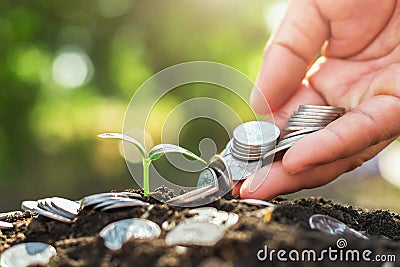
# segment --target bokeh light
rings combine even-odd
[[[277,0],[279,1],[274,1],[271,5],[266,7],[265,9],[264,18],[266,25],[269,31],[273,31],[279,24],[283,17],[288,4],[288,0]]]
[[[72,47],[67,47],[62,49],[53,62],[52,73],[54,81],[62,87],[68,89],[76,88],[81,86],[90,81],[93,73],[93,66],[89,57],[82,51],[76,48]]]
[[[400,158],[400,142],[398,142],[400,141],[394,142],[383,151],[381,153],[379,157],[379,169],[382,176],[384,178],[391,183],[399,188],[400,188],[400,166],[399,162]]]

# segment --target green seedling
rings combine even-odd
[[[151,162],[158,159],[164,155],[168,153],[180,153],[189,157],[207,164],[204,160],[195,154],[181,147],[175,145],[169,144],[161,144],[157,145],[151,149],[149,153],[148,153],[143,145],[137,140],[132,137],[119,133],[104,133],[97,136],[101,138],[105,138],[123,140],[134,144],[139,151],[142,157],[143,171],[143,185],[144,195],[147,196],[149,195],[149,169]]]

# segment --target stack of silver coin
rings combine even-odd
[[[233,176],[232,180],[237,181],[245,179],[258,169],[275,161],[280,159],[285,151],[296,143],[297,141],[311,133],[321,129],[344,114],[345,110],[344,108],[330,106],[300,105],[298,109],[287,121],[287,126],[282,130],[289,131],[278,143],[276,143],[279,138],[280,131],[275,125],[265,122],[248,122],[240,125],[233,131],[233,139],[228,143],[224,153],[224,157],[230,169]],[[270,141],[270,145],[266,144]]]
[[[94,209],[98,209],[104,211],[121,208],[140,206],[149,206],[150,204],[141,200],[141,196],[137,193],[125,192],[115,192],[113,193],[101,193],[90,195],[85,197],[80,201],[82,210],[83,209],[90,206]]]
[[[311,133],[319,130],[323,128],[344,114],[345,110],[344,108],[331,106],[302,105],[301,105],[300,105],[297,111],[293,113],[291,117],[287,120],[286,127],[282,130],[289,131],[293,131],[290,133],[285,135],[279,143],[280,144],[294,144],[295,142]]]
[[[235,128],[233,132],[233,138],[231,142],[231,152],[234,157],[238,159],[247,161],[254,160],[258,160],[262,158],[264,154],[271,150],[275,148],[278,139],[280,135],[280,131],[278,127],[270,123],[261,121],[251,121],[242,124]]]
[[[68,199],[55,197],[40,199],[36,201],[30,200],[22,202],[21,207],[23,211],[29,210],[37,213],[40,215],[59,221],[66,223],[72,223],[74,218],[78,216],[80,205],[80,203]]]
[[[289,131],[294,131],[308,129],[312,129],[317,130],[325,127],[331,122],[335,120],[344,114],[345,110],[344,108],[331,106],[302,105],[301,105],[300,104],[298,111],[294,112],[287,122],[287,127],[283,129]]]
[[[150,204],[141,200],[141,195],[129,192],[115,192],[113,193],[100,193],[87,196],[80,200],[76,201],[58,197],[53,197],[36,200],[31,200],[23,201],[21,205],[22,211],[30,210],[48,218],[66,223],[73,223],[73,221],[78,215],[81,210],[90,207],[94,209],[98,209],[101,211],[105,211],[122,208],[141,206],[149,206]],[[4,224],[0,222],[0,228],[8,226],[11,228],[12,224]]]
[[[237,181],[245,179],[257,169],[272,162],[272,157],[264,158],[265,154],[271,151],[274,151],[281,132],[278,127],[271,123],[262,121],[250,121],[237,126],[233,132],[233,138],[229,141],[223,154],[223,156],[231,172],[233,181]]]

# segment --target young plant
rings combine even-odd
[[[157,145],[151,149],[149,153],[148,153],[143,145],[137,140],[129,136],[123,134],[117,133],[104,133],[97,136],[101,138],[117,139],[126,141],[134,144],[139,151],[142,157],[143,171],[143,183],[144,195],[147,196],[149,195],[149,169],[151,162],[158,159],[164,155],[168,153],[180,153],[189,157],[207,164],[204,160],[195,154],[181,147],[175,145],[169,144],[161,144]]]

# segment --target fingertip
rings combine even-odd
[[[322,143],[315,141],[315,133],[312,133],[307,136],[299,140],[291,147],[287,150],[282,159],[282,166],[285,171],[290,174],[295,174],[303,172],[308,170],[316,166],[317,164],[318,157],[315,156],[318,151],[324,147],[317,145]]]
[[[301,172],[304,168],[304,171],[306,167],[304,166],[302,166],[300,157],[295,153],[291,147],[287,152],[286,152],[282,159],[282,168],[290,174],[295,174]]]
[[[241,187],[243,183],[243,181],[240,181],[238,182],[233,185],[232,192],[232,196],[239,196]]]
[[[273,166],[269,165],[262,168],[258,170],[252,175],[247,178],[242,185],[240,189],[240,198],[267,199],[271,198],[280,193],[274,189],[273,181],[269,175],[272,168],[277,168],[274,163]]]

